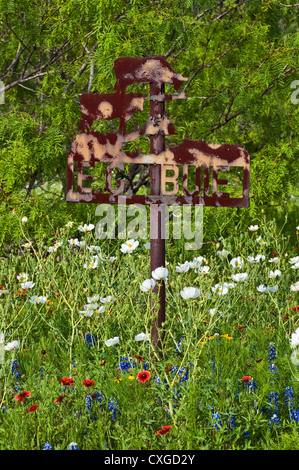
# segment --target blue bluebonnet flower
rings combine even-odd
[[[268,395],[268,412],[273,412],[273,410],[276,415],[279,411],[278,393],[276,392],[271,391]]]
[[[299,409],[292,408],[291,410],[290,408],[289,418],[290,422],[295,422],[298,426],[299,424]]]
[[[50,442],[46,442],[43,447],[43,450],[51,450],[53,447],[48,443]]]
[[[285,393],[284,394],[285,397],[284,401],[287,406],[294,406],[294,390],[293,388],[288,386],[284,390]]]
[[[229,412],[226,415],[228,427],[228,430],[230,430],[234,428],[236,428],[236,418],[235,416],[231,416]]]
[[[117,415],[119,412],[119,410],[117,408],[117,403],[115,399],[109,399],[108,406],[108,410],[111,411],[112,411],[112,415],[111,419],[116,419]]]
[[[16,379],[20,379],[21,378],[21,374],[19,370],[20,367],[16,359],[12,362],[10,361],[11,368],[12,374]]]
[[[94,421],[98,419],[96,412],[99,403],[99,405],[101,410],[103,409],[102,402],[102,398],[100,394],[100,393],[95,391],[95,392],[90,393],[92,394],[86,396],[85,401],[85,407],[90,414],[90,417],[92,421]]]
[[[132,358],[123,356],[118,367],[121,371],[127,371],[132,368],[136,368],[137,366],[137,364]]]
[[[278,423],[280,423],[280,419],[277,414],[273,414],[273,415],[269,421],[268,424],[273,424],[278,425],[275,427],[281,428],[281,425]],[[273,426],[270,426],[270,430],[272,431],[273,430]]]
[[[97,340],[97,336],[90,333],[87,333],[85,336],[85,341],[88,347],[90,348],[95,345]]]
[[[254,391],[257,389],[257,382],[254,381],[252,377],[251,380],[250,380],[246,382],[245,383],[247,387],[249,392]]]
[[[218,430],[220,430],[222,426],[221,418],[221,414],[220,416],[219,412],[214,412],[216,413],[213,413],[211,421],[211,425],[215,427]]]
[[[271,374],[271,378],[273,379],[277,379],[278,377],[278,373],[276,365],[273,363],[271,364],[270,364],[268,368]]]
[[[176,346],[175,351],[178,352],[182,352],[182,341],[183,337],[181,335],[180,340],[177,344],[176,342]]]
[[[188,379],[189,372],[188,367],[183,367],[179,370],[180,369],[176,366],[172,366],[171,373],[176,373],[182,378],[179,380],[179,384],[181,384]]]
[[[276,348],[274,343],[270,343],[268,347],[268,361],[271,362],[275,361],[276,357]]]
[[[79,450],[78,446],[77,448],[77,443],[75,442],[71,442],[68,446],[68,448],[66,449],[71,450]]]

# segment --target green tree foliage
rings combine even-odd
[[[262,206],[281,204],[294,189],[298,176],[298,105],[291,100],[292,84],[298,77],[298,5],[291,1],[289,5],[276,0],[211,0],[207,1],[185,0],[65,0],[30,1],[0,0],[0,81],[0,93],[5,92],[5,103],[0,105],[0,241],[5,243],[18,238],[20,230],[16,215],[28,217],[32,235],[53,230],[46,220],[46,215],[50,216],[55,225],[65,224],[69,218],[85,221],[95,208],[87,204],[69,204],[65,203],[66,159],[71,141],[77,133],[80,116],[79,95],[86,92],[112,93],[115,81],[113,68],[114,60],[121,56],[140,56],[163,55],[175,70],[190,78],[182,87],[189,99],[167,103],[168,110],[173,119],[177,134],[168,139],[168,143],[174,143],[187,136],[193,139],[221,143],[238,143],[251,154],[251,209],[236,211],[240,220],[256,216]],[[146,119],[147,107],[138,119]]]

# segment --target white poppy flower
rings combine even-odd
[[[149,339],[150,339],[148,334],[142,333],[138,334],[135,337],[135,341],[149,341]]]
[[[213,292],[218,294],[219,295],[225,295],[228,291],[228,287],[218,284],[216,284],[212,289]]]
[[[198,269],[198,273],[207,274],[209,271],[210,267],[208,266],[200,266]]]
[[[230,288],[234,288],[235,286],[235,284],[234,283],[230,283],[224,282],[222,285],[222,287],[225,287],[229,289]],[[218,287],[218,284],[217,285]]]
[[[189,270],[190,266],[188,261],[186,261],[186,262],[182,264],[180,262],[176,267],[176,272],[180,273],[187,272]]]
[[[96,296],[91,297],[87,297],[87,302],[90,303],[96,302],[98,301],[100,296],[99,295],[99,294],[94,295]]]
[[[13,341],[6,344],[8,345],[4,346],[4,350],[10,351],[11,350],[19,348],[20,344],[20,342],[16,340]]]
[[[121,245],[120,251],[124,253],[131,253],[136,249],[139,244],[139,241],[132,239],[130,239],[125,242],[125,243]]]
[[[198,288],[192,287],[184,287],[180,294],[182,298],[187,300],[188,299],[193,299],[197,298],[200,294],[200,290]]]
[[[94,268],[98,267],[98,259],[99,258],[95,257],[88,263],[84,263],[84,268],[91,269],[96,269]]]
[[[265,260],[265,256],[261,254],[259,254],[255,257],[249,256],[248,255],[247,260],[252,263],[257,263],[257,262]]]
[[[290,290],[296,292],[294,291],[299,291],[299,282],[298,280],[295,284],[290,286]]]
[[[281,275],[281,271],[277,269],[273,272],[274,271],[270,271],[269,276],[269,278],[273,278],[280,277]]]
[[[64,226],[68,227],[72,227],[72,226],[74,222],[71,221],[69,222]]]
[[[298,348],[296,349],[295,349],[291,355],[290,359],[293,364],[297,366],[298,364],[299,366],[299,348]]]
[[[79,246],[80,244],[78,238],[74,238],[76,239],[69,239],[68,242],[71,246],[72,245]]]
[[[199,257],[194,257],[193,261],[196,262],[201,265],[202,263],[203,262],[207,263],[207,262],[206,258],[205,258],[201,256],[197,256]]]
[[[144,246],[146,249],[150,249],[151,244],[149,243],[151,242],[148,242],[144,244]]]
[[[244,262],[242,258],[239,256],[235,258],[232,258],[229,264],[235,268],[241,268]]]
[[[78,228],[78,230],[82,231],[83,232],[91,231],[94,227],[94,225],[92,224],[86,225],[88,224],[84,224],[84,226],[80,225]]]
[[[28,220],[29,219],[25,216],[21,219],[22,221],[22,223],[26,223]]]
[[[54,248],[56,249],[61,246],[62,246],[63,242],[57,242],[54,244]]]
[[[279,262],[279,258],[277,257],[276,257],[269,259],[268,262],[273,263],[278,263]]]
[[[299,329],[298,327],[294,333],[292,333],[290,341],[291,347],[293,348],[299,345]]]
[[[167,268],[163,267],[159,267],[152,271],[152,277],[156,280],[167,279],[169,273]]]
[[[230,251],[224,249],[220,251],[217,251],[217,254],[220,255],[224,256],[230,254]]]
[[[30,289],[34,287],[35,285],[36,284],[31,281],[29,281],[27,282],[21,283],[22,290],[23,289],[28,289],[28,288]]]
[[[140,286],[140,290],[143,292],[147,292],[154,288],[156,283],[154,279],[146,279]]]
[[[295,264],[299,262],[299,256],[295,256],[297,257],[290,258],[289,263],[291,264]]]
[[[248,230],[252,231],[256,231],[260,228],[259,227],[258,225],[250,225],[248,228]]]
[[[262,284],[263,285],[259,285],[257,288],[258,291],[261,292],[267,292],[267,286],[266,286]]]
[[[37,295],[33,296],[29,299],[29,302],[33,304],[40,303],[45,303],[47,300],[48,299],[44,296],[35,296]]]
[[[32,242],[27,242],[27,243],[20,245],[27,248],[28,248],[32,246],[31,243]]]
[[[100,313],[104,313],[106,308],[105,307],[104,305],[101,306],[95,311],[100,314]]]
[[[298,269],[299,267],[299,262],[296,263],[291,266],[292,269]]]
[[[91,245],[87,247],[90,252],[94,251],[98,252],[101,251],[101,247],[95,245]]]
[[[273,292],[277,292],[278,288],[278,285],[275,285],[271,287],[269,286],[267,286],[267,291]]]
[[[83,317],[91,317],[93,315],[94,311],[93,309],[88,309],[90,310],[85,310],[78,312],[82,314],[80,315]]]
[[[110,295],[105,298],[101,297],[100,298],[100,302],[106,304],[114,301],[115,300],[113,296]]]
[[[262,245],[266,245],[268,244],[265,240],[264,241],[260,235],[256,240],[256,242]]]
[[[238,281],[237,282],[246,280],[248,278],[248,274],[246,273],[238,273],[236,274],[232,274],[232,276],[231,276],[234,281]]]
[[[24,273],[20,273],[17,277],[17,279],[23,282],[27,281],[28,279],[28,274],[23,272]]]
[[[116,344],[119,343],[119,337],[117,336],[112,338],[111,338],[105,341],[105,343],[107,346],[111,346]]]

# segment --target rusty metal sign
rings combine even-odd
[[[81,120],[79,126],[81,133],[73,140],[67,163],[67,188],[66,201],[71,202],[84,202],[121,204],[124,200],[121,196],[126,195],[125,203],[181,205],[187,204],[191,205],[200,204],[204,206],[249,207],[249,171],[250,161],[248,153],[237,145],[225,144],[209,144],[205,142],[185,139],[178,145],[165,148],[165,136],[175,134],[174,125],[164,111],[165,101],[187,98],[184,93],[165,94],[164,84],[172,84],[176,91],[187,78],[174,72],[162,55],[145,58],[135,58],[125,57],[117,59],[114,64],[114,69],[116,78],[115,93],[105,94],[88,93],[81,95]],[[154,194],[142,195],[134,194],[130,187],[124,194],[125,180],[118,181],[118,188],[112,188],[112,171],[116,169],[123,171],[126,163],[137,165],[154,165],[159,167],[160,179],[160,187]],[[126,133],[127,123],[137,111],[143,111],[144,101],[149,97],[141,93],[126,93],[127,87],[137,83],[150,83],[150,115],[144,126],[132,132]],[[240,168],[243,173],[243,186],[242,197],[231,197],[229,193],[219,190],[219,185],[226,185],[228,181],[219,177],[219,172],[229,172],[232,167]],[[105,191],[83,186],[83,181],[92,181],[94,177],[83,170],[87,167],[94,167],[97,162],[107,163]],[[92,123],[101,119],[106,120],[119,119],[119,132],[104,134],[91,130]],[[151,150],[149,154],[143,154],[138,151],[132,152],[124,151],[123,148],[127,143],[137,141],[143,135],[148,136],[151,143]],[[190,166],[194,167],[195,175],[192,192],[188,189]],[[179,168],[181,168],[181,175],[179,178]],[[77,167],[75,173],[74,168],[75,162]],[[168,183],[173,187],[169,189]]]
[[[121,57],[114,61],[115,80],[114,93],[105,94],[89,93],[81,95],[81,118],[79,126],[80,132],[72,142],[70,151],[67,158],[67,186],[66,201],[71,202],[126,204],[139,204],[150,205],[150,223],[155,225],[157,236],[153,236],[151,231],[151,272],[160,267],[165,267],[165,239],[162,235],[164,230],[163,209],[167,205],[193,205],[228,207],[249,207],[249,181],[250,159],[248,153],[237,145],[225,144],[209,144],[205,142],[185,139],[178,145],[165,147],[165,136],[175,134],[175,128],[165,111],[165,102],[186,98],[184,92],[179,92],[180,85],[188,79],[173,70],[162,55],[144,58]],[[131,187],[126,187],[125,180],[118,180],[116,189],[112,184],[112,175],[115,170],[124,171],[124,164],[143,165],[150,165],[150,194],[136,194]],[[165,283],[162,278],[155,286],[153,290],[159,297],[159,310],[153,308],[153,322],[151,337],[156,349],[162,355],[164,335],[161,330],[165,321]],[[220,171],[229,173],[232,168],[240,168],[242,176],[242,197],[231,197],[229,193],[219,189],[229,182],[219,176]],[[93,181],[93,175],[84,173],[84,169],[94,167],[96,163],[107,163],[105,190],[83,186],[83,181]],[[135,113],[143,111],[145,99],[150,99],[150,114],[144,126],[127,133],[127,123]],[[100,120],[112,120],[119,119],[119,131],[106,134],[91,130],[93,123]],[[151,146],[149,153],[144,154],[139,151],[125,151],[124,146],[147,135]],[[149,84],[149,96],[139,93],[127,92],[128,87],[138,83]],[[165,93],[165,84],[172,85],[177,93],[169,94]],[[189,174],[193,173],[192,192],[189,188]],[[156,207],[162,207],[157,219],[155,212]]]

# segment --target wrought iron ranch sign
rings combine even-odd
[[[189,80],[173,70],[162,55],[143,58],[122,57],[114,61],[114,69],[116,80],[113,93],[105,94],[89,93],[81,95],[81,118],[79,126],[80,133],[73,140],[67,160],[67,186],[66,201],[73,202],[123,204],[141,204],[150,206],[151,236],[151,272],[157,268],[165,266],[165,246],[163,210],[157,215],[157,207],[188,205],[231,207],[249,207],[249,176],[250,158],[247,152],[237,145],[225,144],[209,144],[205,142],[185,139],[178,145],[165,147],[165,136],[175,134],[174,126],[165,111],[165,101],[187,98],[184,92],[179,92],[182,83]],[[135,194],[131,187],[126,188],[125,180],[120,180],[116,189],[112,184],[112,174],[114,170],[124,171],[124,164],[143,165],[150,165],[150,194]],[[159,331],[165,320],[165,285],[162,279],[155,287],[154,291],[159,295],[159,309],[154,318],[152,332],[152,339],[157,348],[161,350],[163,338]],[[227,185],[228,181],[219,177],[219,172],[228,172],[234,167],[242,169],[242,197],[231,197],[229,193],[218,188]],[[94,167],[96,163],[106,163],[106,191],[83,186],[83,181],[92,181],[94,177],[86,172],[85,168]],[[143,110],[145,100],[150,99],[150,114],[144,126],[127,133],[127,123],[135,113]],[[119,131],[106,134],[91,130],[92,124],[100,119],[107,120],[119,119]],[[127,151],[123,148],[129,143],[137,141],[143,136],[148,136],[150,143],[150,153],[142,154],[139,149],[134,151]],[[149,83],[149,97],[141,93],[126,92],[128,87],[138,83]],[[177,93],[169,94],[165,93],[165,84],[172,84]],[[189,189],[191,166],[194,177],[192,190]],[[154,229],[157,236],[153,236]]]

